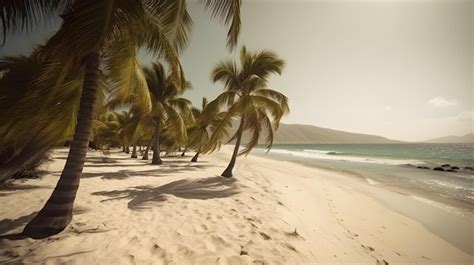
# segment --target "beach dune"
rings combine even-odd
[[[75,213],[71,225],[63,232],[44,240],[23,239],[16,235],[44,204],[56,183],[67,156],[68,149],[55,149],[51,160],[42,166],[48,172],[40,179],[13,182],[0,192],[0,235],[0,263],[137,264],[340,264],[344,263],[361,264],[473,264],[472,252],[454,244],[432,232],[421,223],[391,209],[371,194],[378,192],[394,193],[394,192],[342,174],[254,156],[239,158],[233,180],[217,176],[226,167],[231,150],[226,146],[218,153],[202,157],[200,163],[189,163],[190,157],[165,157],[162,166],[149,165],[147,161],[132,159],[125,154],[113,150],[108,157],[97,151],[89,151],[75,206]]]

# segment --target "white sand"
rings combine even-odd
[[[235,181],[217,177],[228,163],[229,151],[224,151],[217,154],[201,157],[200,163],[189,163],[190,157],[165,158],[163,166],[153,166],[144,161],[129,158],[124,154],[113,152],[107,160],[98,152],[90,152],[77,198],[74,218],[70,226],[60,234],[44,240],[23,239],[19,240],[0,239],[0,263],[18,263],[129,264],[295,264],[308,263],[339,264],[343,263],[376,264],[415,264],[471,264],[474,258],[429,231],[418,222],[392,211],[358,187],[357,180],[332,172],[309,168],[291,163],[250,156],[237,161]],[[45,166],[51,173],[41,179],[15,182],[16,191],[0,191],[0,234],[18,233],[49,196],[63,165],[67,150],[59,149],[54,152],[55,160]]]

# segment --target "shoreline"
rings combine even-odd
[[[473,212],[474,208],[474,204],[458,198],[447,198],[440,195],[436,195],[432,193],[415,186],[407,187],[409,186],[399,186],[383,181],[377,180],[360,172],[352,171],[334,167],[311,163],[309,161],[299,160],[292,160],[288,162],[311,168],[330,171],[353,178],[362,180],[369,185],[376,186],[382,186],[388,190],[415,198],[418,200],[422,200],[426,203],[431,200],[430,205],[442,209],[451,211],[451,213],[468,218],[474,218]],[[254,154],[255,156],[280,161],[287,161],[284,157],[274,156],[257,153],[259,154]],[[394,167],[399,166],[405,169],[404,165],[385,165],[388,167]],[[314,159],[320,162],[323,162],[327,159],[320,159],[316,158]],[[359,162],[350,161],[350,163],[357,163]],[[328,161],[332,161],[330,158]]]
[[[296,161],[286,161],[284,162],[291,163],[301,166],[322,171],[333,172],[346,181],[350,180],[355,181],[350,185],[359,185],[364,192],[370,193],[372,198],[378,201],[390,209],[420,223],[427,229],[434,234],[447,241],[467,254],[474,255],[474,222],[472,210],[472,205],[463,201],[443,200],[424,191],[416,188],[408,189],[379,182],[361,174],[342,170],[326,168]],[[283,161],[283,159],[257,154],[256,157],[278,161]],[[455,227],[459,229],[447,231],[449,227]],[[418,206],[411,206],[414,204]]]
[[[46,240],[18,240],[0,239],[0,262],[51,263],[71,262],[86,263],[140,263],[152,261],[161,264],[277,264],[332,263],[387,264],[408,263],[429,263],[470,264],[473,257],[433,232],[418,221],[392,209],[393,198],[387,196],[385,203],[377,198],[377,190],[385,195],[395,193],[363,182],[347,175],[252,155],[238,158],[234,179],[229,180],[218,176],[227,164],[230,154],[226,146],[219,153],[202,156],[199,163],[189,163],[190,157],[165,157],[163,166],[153,166],[144,161],[129,158],[124,154],[114,152],[106,159],[98,152],[90,151],[79,190],[72,223],[66,230]],[[53,154],[54,160],[45,165],[50,173],[41,179],[14,182],[14,190],[0,190],[0,202],[6,211],[0,214],[0,235],[18,233],[40,208],[51,192],[64,164],[66,149],[56,149]],[[460,228],[442,226],[436,228],[451,233]],[[425,204],[418,204],[415,209],[426,208]]]

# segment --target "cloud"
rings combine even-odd
[[[445,107],[454,106],[458,104],[456,100],[452,99],[446,99],[442,97],[436,97],[431,99],[427,102],[431,105],[437,108]]]

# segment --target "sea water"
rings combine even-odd
[[[269,158],[294,162],[310,166],[338,171],[361,177],[370,184],[377,185],[381,184],[407,191],[417,197],[426,198],[435,202],[440,202],[461,207],[470,212],[474,209],[474,172],[465,167],[474,167],[474,144],[436,144],[420,143],[418,144],[275,144],[269,153],[261,146],[257,147],[254,154],[265,156]],[[440,166],[445,165],[444,170],[454,167],[460,167],[453,172],[432,170]]]

